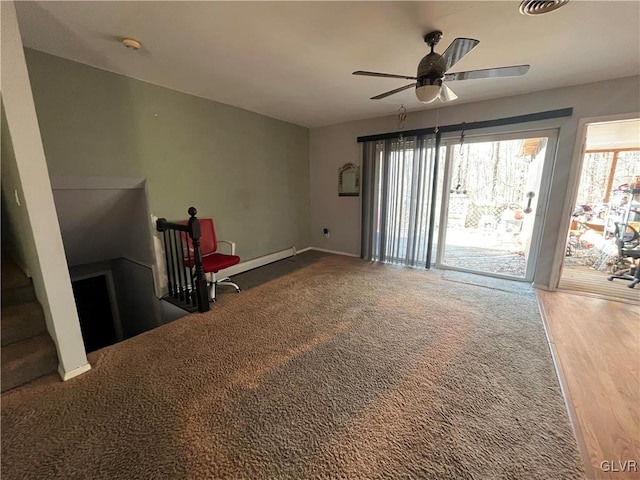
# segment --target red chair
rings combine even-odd
[[[216,274],[218,271],[232,266],[238,264],[241,260],[239,256],[235,255],[235,242],[224,240],[217,240],[213,220],[210,218],[200,218],[199,221],[201,229],[200,248],[204,272],[209,278],[207,280],[210,287],[210,298],[214,303],[216,299],[216,285],[229,285],[234,287],[239,294],[241,288],[228,277],[217,279]],[[193,247],[191,240],[187,234],[183,231],[183,244],[188,245],[189,252],[185,247],[183,254],[185,266],[189,268],[193,268],[195,263]],[[228,244],[231,248],[231,254],[226,254],[218,252],[218,243],[223,243]],[[188,222],[182,222],[184,225]]]

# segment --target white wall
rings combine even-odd
[[[52,183],[54,199],[68,264],[70,266],[106,261],[122,257],[128,258],[152,265],[155,261],[153,253],[147,200],[143,180],[122,178],[60,177],[52,177]]]
[[[86,356],[55,208],[41,139],[13,2],[4,1],[0,3],[1,13],[1,42],[2,46],[1,69],[1,88],[6,124],[12,143],[14,155],[6,166],[4,157],[2,163],[3,173],[12,172],[2,178],[4,192],[17,190],[20,196],[20,205],[16,202],[7,202],[7,210],[15,225],[22,227],[13,233],[24,236],[24,248],[21,256],[32,278],[37,297],[44,310],[48,332],[55,342],[60,363],[59,370],[64,379],[89,368]]]
[[[549,286],[553,271],[559,267],[554,260],[555,244],[565,241],[568,214],[563,214],[569,179],[573,168],[576,134],[580,118],[636,112],[640,109],[640,77],[630,77],[610,81],[563,88],[480,102],[440,107],[438,115],[438,124],[443,125],[494,119],[570,107],[574,108],[572,117],[509,127],[510,131],[517,131],[547,128],[560,128],[556,164],[545,166],[553,171],[547,212],[544,224],[540,255],[536,267],[535,284],[542,286]],[[361,163],[361,150],[355,139],[360,136],[397,131],[397,116],[382,117],[317,128],[310,130],[311,228],[313,246],[356,254],[360,254],[360,197],[338,197],[337,188],[338,168],[346,162]],[[435,123],[436,109],[409,112],[403,130],[433,127]],[[508,130],[503,128],[469,132],[467,136]],[[324,227],[330,228],[330,238],[325,238],[321,232]]]

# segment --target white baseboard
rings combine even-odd
[[[354,254],[352,253],[333,250],[316,247],[310,247],[307,249],[299,251],[301,252],[307,250],[313,250],[340,255],[360,258],[360,255]]]
[[[554,291],[554,289],[552,289],[548,286],[540,284],[534,282],[532,285],[534,288],[547,291]]]
[[[58,372],[63,381],[66,381],[90,370],[92,366],[88,363],[67,372],[64,371],[62,364],[59,363]]]
[[[360,256],[352,253],[331,250],[315,247],[308,247],[298,250],[293,245],[292,247],[260,257],[245,261],[216,273],[216,278],[224,278],[233,276],[280,260],[291,257],[310,250],[315,250],[340,255],[360,258]]]
[[[246,261],[215,273],[217,278],[223,278],[228,277],[272,263],[292,256],[296,254],[295,246],[290,248],[273,253]]]

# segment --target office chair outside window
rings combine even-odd
[[[235,242],[224,240],[218,240],[216,236],[214,224],[212,218],[199,218],[201,230],[200,247],[204,272],[207,276],[207,280],[210,287],[210,301],[216,302],[216,289],[217,285],[229,285],[234,287],[239,294],[241,288],[228,277],[219,278],[215,277],[218,271],[232,266],[238,264],[241,260],[239,256],[235,255]],[[183,259],[186,267],[190,268],[194,268],[194,259],[193,246],[189,237],[183,231],[183,245],[188,245],[189,252],[183,251]],[[218,250],[218,243],[224,243],[229,245],[231,250],[231,254],[220,253]]]
[[[640,265],[634,265],[634,261],[640,259],[640,250],[638,247],[640,244],[640,234],[635,228],[628,224],[616,222],[614,234],[618,248],[618,258],[616,263],[618,271],[608,277],[609,282],[615,279],[623,279],[631,281],[627,286],[633,289],[640,281]],[[632,259],[631,261],[626,259]]]

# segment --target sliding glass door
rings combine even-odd
[[[555,154],[556,132],[545,131],[484,137],[469,139],[462,144],[448,143],[444,188],[440,221],[437,262],[438,267],[479,273],[492,276],[532,281],[534,265],[538,250],[542,210],[548,182],[542,177],[546,160]],[[540,195],[541,183],[544,187],[545,195]]]

